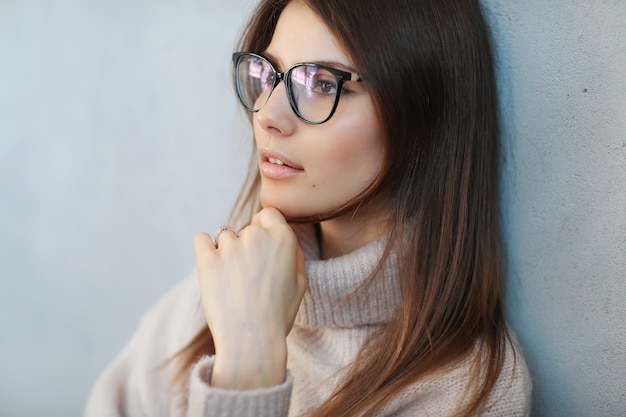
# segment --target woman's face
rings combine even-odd
[[[253,114],[253,126],[256,144],[259,152],[259,165],[262,181],[260,197],[263,206],[277,208],[288,218],[294,218],[319,215],[332,211],[355,197],[372,183],[382,162],[383,154],[383,139],[372,100],[363,82],[347,81],[344,85],[336,111],[330,120],[320,125],[311,125],[300,120],[291,108],[286,94],[284,82],[280,82],[268,100],[258,112]],[[355,73],[359,72],[330,31],[303,2],[296,0],[289,3],[281,14],[271,42],[264,54],[276,65],[278,71],[284,71],[296,63],[323,63],[332,67]]]

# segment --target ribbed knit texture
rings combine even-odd
[[[168,416],[257,417],[294,417],[319,406],[332,392],[356,356],[364,340],[387,321],[397,306],[399,294],[395,278],[395,268],[392,260],[386,264],[383,272],[369,285],[361,285],[375,267],[382,253],[384,240],[376,241],[345,256],[328,260],[320,260],[317,241],[312,226],[294,226],[305,255],[305,265],[308,287],[292,330],[287,339],[288,353],[288,371],[286,381],[275,387],[243,391],[218,389],[209,385],[214,357],[205,356],[189,371],[188,388],[182,395],[172,395],[169,386],[172,368],[160,365],[184,346],[205,323],[195,274],[167,294],[157,305],[147,312],[131,342],[105,370],[94,386],[85,411],[85,417],[130,416],[164,417]],[[440,372],[436,377],[414,384],[385,406],[379,415],[410,416],[448,416],[459,402],[468,386],[468,371],[472,357],[455,368]],[[514,346],[509,346],[503,371],[490,398],[491,407],[485,416],[525,416],[529,415],[531,383],[528,370],[519,350]]]
[[[361,286],[374,270],[384,249],[384,240],[378,240],[345,256],[326,260],[320,260],[313,228],[307,225],[297,225],[296,229],[307,260],[305,267],[308,287],[295,322],[297,326],[308,328],[332,327],[349,328],[385,323],[398,305],[399,291],[393,274],[394,268],[389,264],[382,275],[370,285]]]
[[[236,410],[238,417],[256,417],[262,415],[282,416],[287,415],[289,406],[289,396],[284,395],[285,387],[291,383],[291,375],[287,376],[286,384],[268,388],[254,390],[255,396],[242,396],[238,391],[213,388],[209,385],[211,377],[213,362],[213,357],[206,357],[193,367],[191,373],[188,411],[188,415],[193,416],[211,415],[226,416]]]

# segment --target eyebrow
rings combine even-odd
[[[354,73],[360,73],[352,67],[341,62],[329,60],[311,60],[309,61],[297,62],[300,63],[308,63],[317,64],[339,69],[347,72]],[[264,51],[262,54],[264,55],[283,70],[285,70],[281,64],[281,60],[276,57],[267,51]]]

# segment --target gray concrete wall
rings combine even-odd
[[[241,181],[246,160],[247,129],[231,92],[228,69],[233,42],[252,0],[218,1],[117,0],[0,0],[0,416],[78,416],[95,376],[129,338],[142,311],[193,268],[193,234],[223,224]],[[485,0],[496,38],[505,134],[506,165],[503,192],[503,213],[508,256],[508,314],[522,343],[535,377],[535,416],[626,416],[626,364],[624,359],[626,304],[626,51],[626,2],[619,0],[591,1]]]
[[[497,44],[505,137],[506,169],[503,195],[506,243],[508,247],[508,309],[510,321],[519,334],[534,375],[534,415],[567,417],[626,416],[626,3],[622,0],[598,1],[531,1],[487,0]]]

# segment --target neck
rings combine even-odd
[[[321,255],[322,259],[327,259],[334,258],[348,254],[374,241],[383,236],[386,231],[386,224],[383,217],[378,213],[374,213],[364,207],[360,207],[355,211],[320,223],[320,227],[321,233],[320,240]]]

